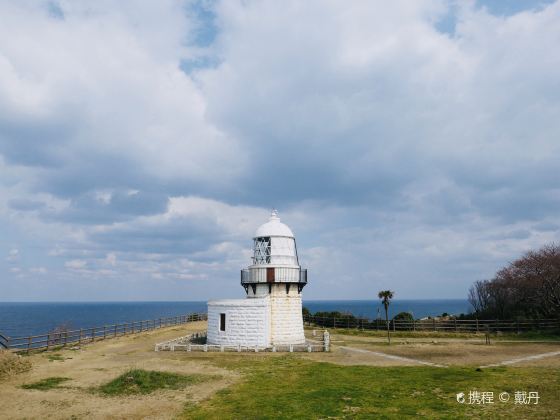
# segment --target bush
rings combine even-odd
[[[32,365],[30,361],[24,358],[9,351],[0,350],[0,379],[6,377],[30,370]]]
[[[414,318],[410,312],[401,312],[399,313],[393,317],[393,320],[400,321],[408,321],[412,322],[414,319]]]

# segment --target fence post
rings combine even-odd
[[[105,341],[106,338],[106,325],[104,325],[103,330],[103,337]]]
[[[436,323],[435,318],[432,318],[433,322],[433,330],[436,331],[437,331],[436,328]]]
[[[28,338],[27,353],[29,353],[31,346],[32,338],[30,335]]]
[[[476,331],[478,334],[479,330],[479,321],[477,317],[476,319]]]
[[[95,340],[95,327],[91,329],[92,333],[92,342],[96,341]]]
[[[84,329],[80,328],[79,341],[80,346],[82,342],[83,330]]]
[[[47,336],[47,350],[49,350],[50,342],[51,338],[51,334],[49,333]]]
[[[416,331],[415,324],[415,320],[414,317],[412,323],[413,321],[413,331]]]
[[[392,323],[393,321],[393,330],[395,333],[396,329],[396,322],[393,318]]]
[[[456,332],[458,331],[457,324],[457,320],[455,317],[454,321],[455,331]]]
[[[64,338],[65,336],[64,341],[64,346],[68,345],[67,344],[68,336],[68,332],[67,330],[63,333],[65,334]]]
[[[350,319],[351,318],[347,317],[347,329],[351,328],[350,327]]]
[[[115,324],[114,327],[114,337],[118,336],[117,335],[117,324]]]

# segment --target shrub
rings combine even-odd
[[[32,366],[30,361],[20,356],[9,351],[0,350],[0,378],[11,376],[16,374],[30,370]]]

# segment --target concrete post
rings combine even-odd
[[[323,335],[324,346],[324,350],[325,352],[329,352],[330,350],[330,335],[328,331],[325,331]]]

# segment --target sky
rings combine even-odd
[[[526,251],[560,239],[560,1],[444,1],[440,0],[346,1],[107,1],[0,1],[0,301],[200,300],[244,296],[238,271],[250,264],[253,233],[274,208],[295,233],[301,264],[310,271],[303,299],[374,299],[379,290],[390,289],[401,299],[465,298],[472,282],[492,277],[496,271]]]

